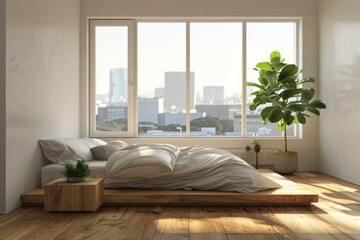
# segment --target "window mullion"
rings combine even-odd
[[[190,136],[190,109],[191,99],[190,101],[191,95],[190,97],[191,93],[190,74],[190,23],[188,20],[186,23],[186,136]]]
[[[247,128],[246,124],[247,122],[246,118],[247,100],[247,91],[246,84],[247,74],[246,70],[247,60],[247,53],[246,49],[247,45],[247,40],[246,31],[247,33],[246,26],[247,24],[244,20],[242,30],[243,28],[243,38],[242,45],[243,43],[242,50],[243,55],[242,74],[242,136],[246,136],[247,132]]]

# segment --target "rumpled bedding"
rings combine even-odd
[[[137,145],[132,145],[121,150],[111,156],[106,165],[106,174],[105,183],[115,187],[128,188],[172,189],[195,190],[210,190],[248,193],[281,187],[280,185],[263,175],[243,160],[229,152],[215,148],[202,146],[180,147],[168,144],[141,144]]]

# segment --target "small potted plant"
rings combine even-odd
[[[255,168],[258,169],[258,153],[260,152],[261,148],[261,144],[259,140],[255,139],[251,139],[250,144],[251,145],[253,146],[254,151],[256,154],[256,164]]]
[[[71,163],[67,163],[64,168],[62,172],[63,175],[67,178],[67,182],[71,183],[75,183],[84,182],[86,178],[86,177],[90,175],[90,170],[88,165],[84,159],[83,159],[79,161],[75,165]]]

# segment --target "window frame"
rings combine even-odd
[[[287,23],[291,22],[295,24],[295,63],[302,69],[302,18],[298,17],[246,18],[175,18],[159,18],[136,17],[123,19],[121,18],[97,19],[89,18],[89,47],[88,51],[89,61],[88,68],[89,66],[89,114],[88,118],[89,126],[89,137],[120,137],[143,138],[175,138],[184,139],[186,138],[197,139],[201,138],[208,139],[214,138],[219,139],[245,139],[254,138],[247,135],[246,116],[247,108],[246,104],[242,104],[242,136],[191,136],[190,125],[190,30],[190,23],[205,22],[203,23],[220,22],[235,22],[242,23],[242,47],[243,53],[242,60],[242,103],[246,103],[247,89],[246,85],[247,45],[247,23],[259,22],[270,23]],[[186,81],[187,85],[186,98],[186,133],[182,136],[138,136],[138,105],[137,82],[137,24],[144,22],[181,22],[186,23]],[[116,23],[129,23],[128,34],[129,58],[128,75],[129,79],[128,100],[128,131],[124,132],[117,131],[105,132],[99,132],[95,130],[96,125],[95,104],[96,97],[95,94],[95,75],[94,36],[93,26],[120,26]],[[297,123],[294,129],[295,131],[294,136],[287,137],[291,139],[301,139],[303,126]],[[280,139],[284,136],[256,136],[256,138],[265,139]]]
[[[134,93],[135,79],[134,72],[135,66],[135,56],[134,52],[135,48],[135,20],[106,19],[108,20],[98,19],[90,19],[89,22],[89,137],[133,137],[135,128],[135,109],[134,111],[135,103],[134,99],[135,97]],[[123,26],[127,27],[128,31],[128,94],[127,117],[127,131],[96,131],[96,56],[95,52],[96,43],[95,28],[99,26]]]

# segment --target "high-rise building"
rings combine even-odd
[[[159,121],[158,118],[159,113],[163,113],[163,98],[139,98],[138,101],[138,119],[139,123],[142,122],[150,122],[154,124],[158,124]]]
[[[224,104],[216,105],[202,104],[200,105],[196,105],[195,110],[196,108],[197,112],[205,112],[206,114],[206,116],[210,116],[216,118],[225,120],[228,119],[233,119],[235,114],[242,112],[241,105],[222,105]]]
[[[165,79],[164,102],[164,108],[165,112],[181,112],[186,110],[186,72],[165,72]],[[190,109],[194,109],[194,72],[190,72]]]
[[[116,68],[114,69],[110,69],[110,84],[109,103],[111,104],[115,104],[115,105],[122,102],[127,102],[128,98],[128,73],[127,69],[120,68]]]
[[[204,86],[203,89],[203,104],[224,104],[224,86]]]
[[[158,87],[160,88],[155,88],[155,94],[154,92],[155,98],[164,98],[164,87]]]

